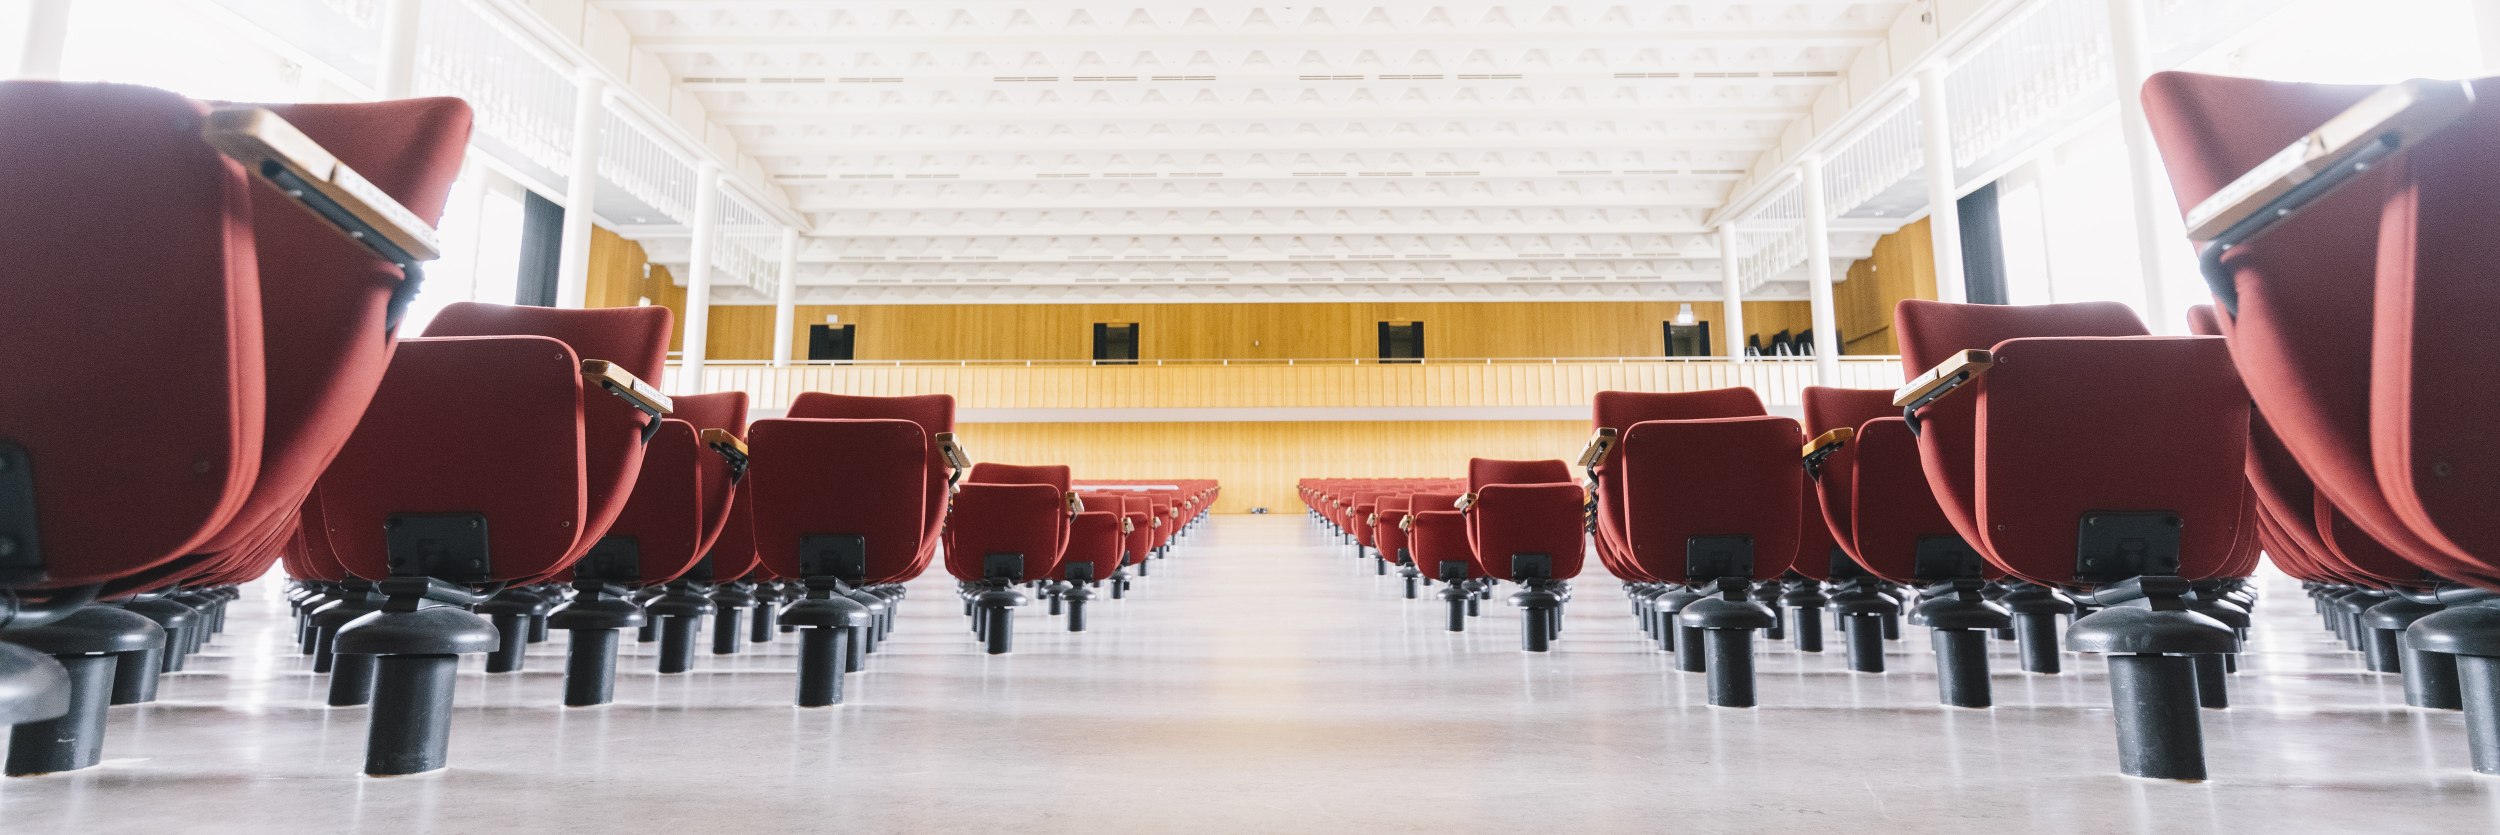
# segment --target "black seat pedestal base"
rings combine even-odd
[[[2449,605],[2441,611],[2418,619],[2405,633],[2404,645],[2407,650],[2448,655],[2454,657],[2473,771],[2483,774],[2500,776],[2500,599],[2486,599],[2475,602]]]
[[[52,717],[18,724],[10,735],[5,771],[10,777],[90,768],[99,762],[117,666],[123,658],[139,656],[154,664],[152,652],[165,648],[166,634],[153,620],[118,607],[90,604],[43,624],[0,632],[0,638],[36,653],[50,655],[67,678],[66,692],[49,690],[37,701],[49,703],[62,694],[65,709]],[[39,664],[32,664],[38,671],[30,675],[49,679]]]
[[[613,702],[615,672],[620,638],[618,630],[640,628],[647,620],[642,608],[632,600],[623,587],[594,580],[576,580],[577,596],[568,604],[546,618],[551,628],[569,631],[564,684],[564,704],[569,707],[597,706]]]
[[[1697,599],[1682,608],[1677,620],[1687,637],[1679,653],[1679,661],[1689,658],[1703,661],[1708,682],[1709,700],[1713,706],[1748,708],[1756,706],[1753,649],[1754,630],[1768,629],[1776,620],[1770,609],[1749,597],[1750,578],[1732,577],[1715,580],[1715,594]],[[1698,643],[1690,639],[1696,632],[1701,636]]]
[[[336,651],[343,655],[375,655],[375,687],[370,714],[365,773],[378,777],[437,771],[446,765],[458,656],[495,650],[500,635],[487,621],[468,609],[484,600],[462,588],[425,577],[393,577],[378,584],[385,598],[382,608],[342,627],[336,639]]]
[[[1915,619],[1930,627],[1937,660],[1940,703],[1951,707],[1984,708],[1993,706],[1986,642],[1990,633],[2010,626],[2013,620],[2003,605],[1986,599],[1982,592],[1986,584],[1978,578],[1963,578],[1938,583],[1922,591],[1924,598],[1915,610]]]
[[[2229,654],[2238,651],[2237,634],[2230,626],[2187,608],[2188,582],[2174,576],[2152,575],[2128,580],[2096,590],[2091,601],[2105,608],[2075,620],[2065,640],[2070,651],[2108,654],[2111,691],[2119,741],[2121,772],[2130,776],[2177,780],[2205,780],[2195,661],[2185,656]]]
[[[842,678],[848,671],[849,646],[869,626],[870,610],[847,594],[848,590],[838,578],[812,577],[805,579],[806,596],[781,614],[781,622],[798,630],[801,640],[797,706],[818,707],[840,704],[844,698]]]
[[[2455,657],[2449,654],[2409,649],[2404,646],[2404,634],[2415,622],[2443,610],[2442,605],[2399,596],[2374,606],[2364,613],[2364,626],[2371,630],[2373,651],[2394,653],[2388,664],[2402,673],[2407,704],[2417,708],[2461,711],[2463,705]]]

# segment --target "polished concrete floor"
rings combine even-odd
[[[2023,676],[2000,647],[1995,710],[1939,709],[1921,632],[1894,646],[1889,674],[1848,674],[1838,653],[1761,652],[1760,709],[1709,708],[1701,681],[1640,641],[1610,579],[1585,577],[1555,653],[1518,653],[1515,612],[1497,604],[1466,634],[1445,633],[1436,602],[1410,601],[1296,516],[1220,516],[1141,582],[1133,598],[1100,606],[1087,633],[1062,632],[1036,607],[1020,615],[1018,653],[987,658],[966,635],[948,580],[917,582],[895,637],[836,709],[796,710],[788,640],[665,678],[651,673],[651,645],[631,645],[615,706],[560,709],[560,645],[538,646],[521,676],[463,672],[450,769],[423,777],[358,777],[366,711],[323,707],[322,681],[290,647],[274,584],[254,585],[218,644],[166,681],[159,703],[114,709],[104,765],[79,773],[0,781],[0,832],[398,832],[1195,831],[2161,832],[2258,831],[2478,832],[2500,830],[2500,784],[2467,771],[2460,716],[2406,709],[2394,678],[2369,674],[2320,632],[2291,583],[2275,577],[2229,710],[2204,713],[2214,780],[2195,785],[2116,777],[2105,686],[2096,663],[2070,655],[2066,676]]]

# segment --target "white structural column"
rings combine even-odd
[[[25,9],[25,31],[14,77],[30,79],[55,79],[59,77],[63,62],[70,15],[70,0],[31,0]]]
[[[378,84],[378,96],[383,99],[399,99],[413,96],[415,87],[417,42],[423,0],[388,0],[385,12]]]
[[[715,163],[705,162],[698,168],[684,320],[680,329],[683,335],[680,376],[676,391],[701,392],[708,342],[709,302],[714,271],[713,252],[718,243],[722,172]]]
[[[1728,357],[1734,361],[1744,361],[1747,344],[1747,335],[1742,305],[1741,251],[1739,247],[1740,233],[1733,222],[1721,225],[1718,230],[1723,280],[1723,309],[1721,326],[1725,329],[1725,341]]]
[[[792,360],[795,323],[795,306],[797,291],[797,267],[800,242],[799,231],[794,228],[785,228],[782,233],[774,325],[774,348],[772,364],[777,367],[787,367]]]
[[[1822,159],[1819,154],[1807,154],[1798,160],[1807,252],[1807,264],[1815,367],[1820,385],[1838,385],[1840,344],[1835,307],[1828,212],[1822,170]]]
[[[1928,218],[1935,270],[1938,300],[1957,303],[1967,301],[1967,285],[1958,210],[1959,189],[1945,81],[1948,68],[1938,63],[1922,69],[1918,75],[1922,142],[1929,213]]]
[[[2183,312],[2173,311],[2166,288],[2165,273],[2172,267],[2165,255],[2184,243],[2160,221],[2165,213],[2176,213],[2138,91],[2154,70],[2150,65],[2148,19],[2144,0],[2107,0],[2118,103],[2129,165],[2145,303],[2142,313],[2154,333],[2177,333],[2184,329]]]
[[[570,169],[568,173],[560,240],[555,306],[563,308],[585,307],[594,209],[596,200],[605,109],[606,82],[593,71],[586,69],[577,72]]]

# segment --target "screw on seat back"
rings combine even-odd
[[[750,466],[745,480],[754,546],[764,570],[783,578],[834,577],[857,583],[893,582],[916,575],[927,529],[923,523],[930,479],[938,481],[943,502],[943,476],[931,471],[927,451],[932,445],[922,425],[910,419],[758,419],[749,429]]]
[[[2014,306],[1949,304],[1908,299],[1895,309],[1908,375],[1915,375],[1968,348],[1991,350],[1996,366],[1964,388],[1920,411],[1919,449],[1930,488],[1958,533],[1995,566],[2032,582],[2089,585],[2150,572],[2208,577],[2228,560],[2237,532],[2249,418],[2247,401],[2220,340],[2208,337],[2149,337],[2130,309],[2113,303]],[[2099,552],[2110,547],[2135,556],[2113,559]]]
[[[2471,158],[2489,135],[2490,103],[2486,98],[2465,121],[2343,185],[2221,258],[2237,308],[2218,317],[2252,401],[2273,435],[2322,497],[2378,543],[2407,562],[2454,578],[2492,574],[2483,561],[2445,548],[2438,533],[2417,530],[2419,503],[2391,495],[2413,479],[2398,455],[2379,463],[2375,433],[2385,418],[2391,443],[2416,428],[2403,423],[2414,378],[2401,368],[2420,355],[2427,365],[2443,360],[2413,351],[2415,316],[2459,316],[2465,325],[2452,333],[2476,351],[2475,335],[2489,333],[2489,300],[2441,297],[2427,305],[2390,276],[2410,272],[2424,251],[2407,215],[2422,206],[2411,186],[2453,177],[2455,202],[2440,210],[2470,223],[2479,167],[2447,168],[2446,161]],[[2377,86],[2303,84],[2166,71],[2148,79],[2141,97],[2183,213],[2372,93]],[[2268,501],[2262,482],[2260,500],[2294,538],[2302,534],[2283,502]],[[2473,258],[2473,245],[2432,235],[2430,244],[2463,259]],[[2417,160],[2442,169],[2437,177],[2416,181]],[[2500,94],[2487,79],[2475,85],[2482,95]],[[2466,400],[2446,404],[2471,421]],[[2450,303],[2462,305],[2451,313],[2428,309]],[[2417,505],[2410,515],[2398,509],[2399,502]]]

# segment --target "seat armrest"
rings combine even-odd
[[[1913,416],[1918,409],[1966,385],[1976,379],[1994,363],[1994,356],[1989,350],[1969,349],[1955,353],[1943,362],[1914,378],[1895,391],[1893,404],[1904,409],[1905,413]]]
[[[951,471],[947,480],[950,494],[959,491],[961,478],[971,469],[972,463],[953,432],[936,433],[934,440],[942,457]]]
[[[2458,121],[2474,103],[2473,89],[2467,82],[2416,79],[2387,86],[2350,107],[2237,178],[2186,212],[2185,221],[2190,239],[2229,245],[2244,241],[2330,192],[2374,162]]]
[[[405,267],[441,257],[433,227],[338,159],[275,112],[259,107],[227,107],[211,111],[201,131],[204,141],[339,230],[343,234],[395,264]]]
[[[728,430],[717,428],[707,428],[700,431],[700,439],[703,444],[723,457],[729,464],[733,483],[744,476],[750,456],[746,443]]]
[[[1854,439],[1855,430],[1848,427],[1838,427],[1820,435],[1805,445],[1802,451],[1803,465],[1808,475],[1819,479],[1823,462],[1845,445]]]
[[[661,391],[615,363],[602,360],[582,360],[580,373],[586,382],[595,385],[624,400],[649,418],[642,434],[642,439],[646,444],[657,432],[661,421],[673,408],[673,401]]]

